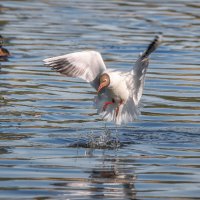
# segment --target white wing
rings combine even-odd
[[[45,65],[51,67],[62,74],[63,74],[69,77],[78,77],[83,79],[88,82],[96,89],[98,88],[99,84],[99,76],[102,72],[106,70],[106,67],[101,56],[101,54],[95,51],[81,51],[83,52],[78,52],[64,55],[45,59],[44,61]]]
[[[152,52],[156,50],[156,49],[160,44],[162,40],[162,35],[157,35],[153,41],[150,44],[146,50],[146,51],[141,54],[136,62],[134,67],[127,75],[126,82],[127,80],[127,86],[136,105],[138,105],[139,102],[141,98],[144,86],[145,75],[148,67],[149,62],[149,58],[148,57]]]

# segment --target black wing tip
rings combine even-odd
[[[155,37],[152,43],[154,42],[157,43],[157,46],[160,45],[163,39],[163,33],[161,32],[159,32]]]
[[[76,69],[78,68],[65,57],[59,56],[60,57],[56,57],[48,58],[43,60],[45,66],[49,67],[53,70],[69,77],[77,77],[81,76],[85,73],[86,69]]]
[[[157,49],[157,48],[161,43],[163,39],[163,33],[161,32],[159,32],[155,37],[154,39],[149,45],[144,53],[143,53],[141,57],[143,58],[147,58],[151,53]]]
[[[65,61],[66,60],[60,59],[51,60],[51,57],[48,61],[48,59],[44,61],[44,65],[48,67],[50,67],[55,70],[56,70],[56,71],[61,69],[62,68],[63,68],[67,65],[69,64]]]

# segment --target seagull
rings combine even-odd
[[[97,109],[97,113],[100,114],[105,121],[112,121],[119,125],[123,123],[133,122],[139,114],[139,104],[142,94],[144,86],[145,75],[149,64],[149,55],[154,51],[155,51],[162,41],[162,34],[157,34],[154,39],[148,46],[144,52],[139,54],[139,56],[134,65],[133,68],[126,72],[120,71],[115,69],[107,68],[105,64],[100,53],[96,51],[91,50],[72,53],[60,56],[53,57],[49,58],[43,60],[45,65],[68,77],[80,78],[90,83],[92,87],[96,90],[97,94],[94,99],[95,106]]]

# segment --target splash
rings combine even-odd
[[[120,147],[121,147],[121,142],[120,144],[118,133],[116,128],[116,130],[114,134],[112,134],[111,130],[110,130],[106,127],[105,127],[100,134],[100,136],[98,132],[98,135],[91,130],[87,135],[80,135],[80,136],[77,142],[74,143],[69,145],[71,147],[79,147],[95,149],[116,149]]]

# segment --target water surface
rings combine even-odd
[[[95,1],[89,0],[62,1],[44,0],[40,1],[30,0],[17,1],[17,0],[0,1],[0,32],[6,39],[5,44],[12,55],[7,61],[1,62],[0,83],[0,199],[135,199],[199,199],[200,195],[200,124],[200,72],[199,64],[200,44],[199,1],[192,1],[187,0],[173,1],[169,0],[164,2],[153,0],[132,1],[104,0]],[[97,114],[92,102],[95,92],[88,83],[81,80],[63,77],[43,66],[42,59],[49,57],[89,49],[93,49],[101,52],[107,66],[123,70],[127,70],[131,68],[139,53],[145,49],[148,44],[158,32],[164,32],[164,41],[162,45],[151,57],[151,62],[148,70],[142,102],[141,115],[137,121],[117,128],[114,124],[110,123],[105,124]],[[106,143],[110,133],[111,143]]]

